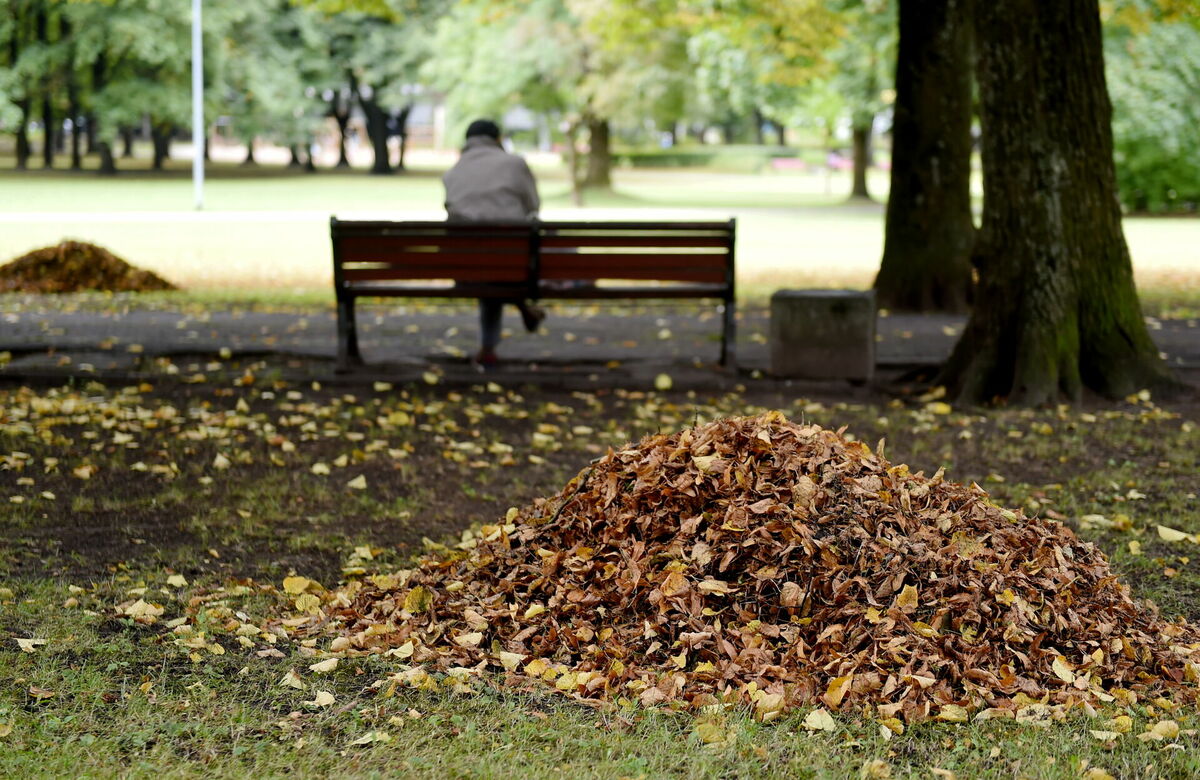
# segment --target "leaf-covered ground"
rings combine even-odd
[[[224,365],[188,382],[170,376],[134,388],[93,384],[0,389],[0,630],[0,775],[261,776],[296,774],[459,776],[769,776],[968,777],[1191,776],[1199,772],[1195,712],[1143,701],[1131,708],[1049,722],[980,721],[963,725],[921,724],[885,739],[876,720],[841,716],[831,724],[808,721],[805,711],[764,726],[740,708],[693,717],[639,709],[597,710],[541,693],[436,680],[437,691],[382,685],[402,658],[344,659],[332,668],[309,647],[262,631],[267,618],[295,600],[282,583],[295,574],[331,587],[349,570],[387,570],[407,564],[425,537],[442,542],[535,497],[552,494],[594,457],[640,436],[722,416],[778,408],[793,418],[841,428],[873,444],[885,436],[890,460],[985,486],[997,503],[1063,521],[1102,547],[1139,597],[1154,600],[1166,616],[1200,617],[1200,439],[1196,407],[1158,407],[1147,397],[1104,408],[964,413],[934,398],[865,406],[755,392],[712,398],[692,394],[570,393],[492,386],[294,386],[257,378],[242,365]],[[201,631],[173,634],[169,625],[189,614]]]

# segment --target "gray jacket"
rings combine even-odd
[[[443,177],[446,194],[445,205],[450,221],[524,221],[536,218],[540,205],[535,179],[526,162],[521,157],[507,153],[497,141],[487,136],[473,136],[468,138],[459,160]]]

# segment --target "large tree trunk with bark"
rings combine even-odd
[[[1111,107],[1105,82],[1098,0],[994,0],[975,5],[975,28],[983,129],[982,147],[986,207],[973,258],[981,279],[977,302],[967,326],[941,376],[952,397],[971,403],[1002,399],[1025,404],[1046,404],[1064,397],[1077,400],[1085,388],[1109,397],[1120,397],[1144,388],[1179,388],[1148,334],[1140,311],[1116,193],[1111,130]]]
[[[589,148],[586,173],[582,183],[583,188],[598,189],[611,189],[611,163],[610,126],[607,120],[589,116],[585,121],[589,134]]]
[[[875,282],[879,305],[893,310],[967,312],[973,284],[970,256],[974,240],[970,195],[971,119],[971,29],[970,0],[899,0],[899,40],[892,140],[891,184],[886,213],[885,242],[881,268]]]
[[[867,172],[870,162],[870,143],[871,125],[862,126],[856,126],[852,128],[853,150],[853,174],[851,199],[870,199],[867,183]]]

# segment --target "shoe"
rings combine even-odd
[[[546,312],[540,307],[530,304],[526,304],[520,307],[520,312],[525,329],[529,333],[536,333],[540,325],[546,316]]]
[[[494,350],[482,349],[475,355],[472,362],[476,365],[485,369],[495,367],[498,363],[498,357]]]

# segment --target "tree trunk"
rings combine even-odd
[[[72,170],[82,170],[82,150],[81,146],[79,93],[75,70],[73,66],[74,52],[72,51],[71,61],[66,70],[66,85],[68,97],[68,111],[71,122],[71,133],[70,148],[71,162],[70,166]],[[66,20],[62,22],[64,36],[69,36],[70,29]]]
[[[287,168],[300,168],[303,164],[299,152],[298,144],[293,144],[289,146],[290,158]]]
[[[121,157],[124,159],[131,159],[133,156],[134,130],[130,127],[126,126],[119,129],[119,134],[122,141],[122,150]]]
[[[157,125],[152,128],[151,133],[153,148],[153,170],[162,170],[164,163],[169,157],[169,152],[171,137],[174,130],[173,126],[169,126],[162,127]]]
[[[28,169],[28,162],[32,153],[28,131],[28,119],[31,103],[27,97],[16,102],[21,114],[16,130],[16,142],[15,146],[16,168],[20,170]]]
[[[966,329],[940,377],[952,396],[966,402],[986,402],[1001,398],[1017,403],[1046,404],[1064,396],[1075,401],[1086,387],[1107,397],[1120,397],[1144,388],[1181,388],[1162,361],[1142,319],[1121,224],[1114,174],[1110,103],[1105,83],[1098,0],[994,0],[975,5],[975,30],[983,131],[982,144],[985,190],[983,223],[972,257],[981,279],[977,301]]]
[[[51,99],[48,95],[43,98],[42,105],[43,143],[42,150],[43,164],[46,169],[53,168],[55,155],[55,136],[53,107]]]
[[[851,199],[871,199],[867,186],[867,170],[869,165],[870,149],[870,139],[871,125],[852,128],[853,148],[853,181],[851,195]]]
[[[99,173],[103,175],[115,175],[117,171],[110,144],[105,140],[99,140],[97,143],[97,149],[100,159]]]
[[[568,147],[567,165],[571,186],[571,192],[572,202],[575,207],[580,207],[584,206],[583,181],[580,170],[581,164],[579,150],[579,137],[580,123],[576,121],[571,121],[566,132]]]
[[[611,189],[611,164],[610,127],[608,121],[594,117],[587,117],[585,121],[589,134],[589,151],[587,161],[587,170],[582,184],[583,188],[600,189]]]
[[[346,135],[350,112],[348,108],[341,110],[339,106],[339,97],[335,95],[331,101],[330,114],[334,118],[338,128],[338,149],[339,157],[335,168],[350,168],[346,147]]]
[[[893,310],[967,312],[971,298],[972,278],[970,255],[974,240],[970,195],[971,119],[970,0],[899,0],[900,35],[896,73],[896,101],[894,106],[891,183],[887,206],[884,254],[875,285],[879,305]]]
[[[312,150],[314,145],[314,140],[310,137],[305,144],[304,167],[305,172],[310,173],[315,173],[317,170],[313,156]]]
[[[397,170],[405,170],[405,161],[409,136],[408,123],[412,108],[411,103],[400,110],[395,117],[397,130],[400,139],[399,150],[399,156],[397,166]]]
[[[252,136],[246,139],[247,154],[241,164],[243,167],[254,166],[258,165],[254,156],[255,148],[254,150],[255,138]]]
[[[766,134],[765,129],[766,121],[760,109],[754,108],[752,117],[754,124],[755,141],[757,145],[762,146],[766,145]]]
[[[85,115],[85,138],[86,142],[84,155],[91,155],[97,153],[97,141],[95,129],[96,123],[95,112],[87,112]]]
[[[359,101],[366,118],[366,130],[373,149],[373,161],[370,173],[374,175],[384,175],[392,173],[392,167],[389,160],[387,115],[375,99],[366,99],[359,95]]]

